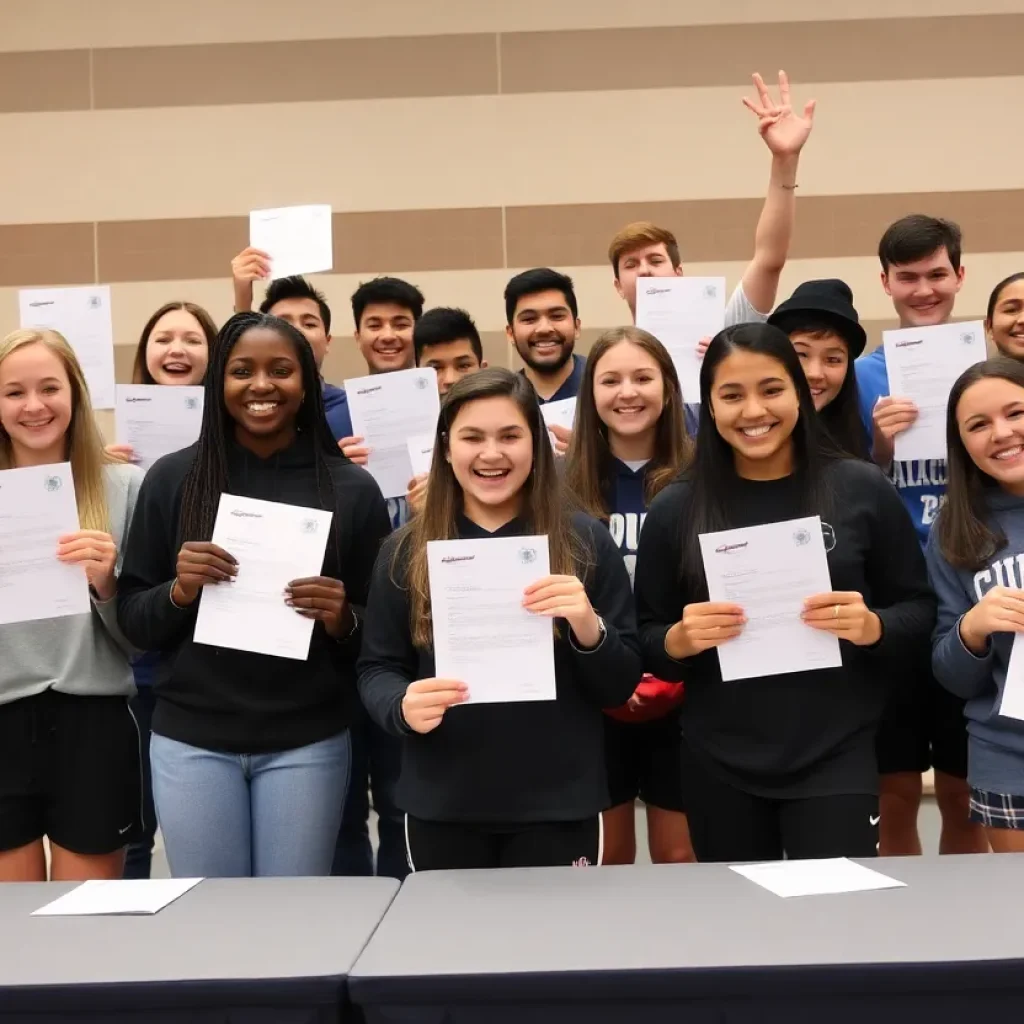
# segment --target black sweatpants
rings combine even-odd
[[[483,825],[429,821],[405,815],[407,856],[412,871],[461,869],[600,865],[603,853],[602,819],[600,815],[579,821],[507,825]]]
[[[737,862],[840,857],[873,857],[877,855],[879,810],[877,796],[869,794],[849,794],[807,798],[775,799],[752,795],[721,780],[696,765],[692,757],[688,763],[687,810],[691,839],[697,859],[702,862]]]

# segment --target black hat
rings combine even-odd
[[[788,333],[799,330],[801,325],[813,321],[823,321],[832,326],[847,345],[851,360],[860,356],[866,345],[866,333],[860,324],[857,312],[853,305],[852,289],[843,281],[836,279],[806,281],[798,286],[791,297],[780,304],[768,319],[768,323]]]

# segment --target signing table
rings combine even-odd
[[[909,1024],[954,1024],[983,1019],[1021,1020],[1024,999],[1024,856],[997,856],[885,859],[863,863],[908,884],[906,888],[782,900],[720,864],[426,873],[409,878],[349,975],[349,997],[366,1012],[367,1023],[521,1024],[696,1022],[700,1024]]]
[[[0,1021],[45,1024],[68,1021],[110,1024],[143,1020],[150,1024],[230,1022],[234,1024],[324,1024],[345,1019],[346,976],[394,897],[399,885],[390,879],[266,879],[206,880],[154,916],[33,918],[31,913],[74,887],[69,884],[0,884]]]

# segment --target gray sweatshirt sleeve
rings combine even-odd
[[[937,623],[933,635],[933,670],[937,679],[948,691],[965,700],[976,698],[993,686],[993,645],[990,638],[985,655],[979,657],[966,648],[960,636],[959,627],[961,619],[976,603],[973,595],[966,590],[956,570],[942,556],[934,529],[929,538],[925,553],[930,581],[938,599]]]
[[[144,474],[137,466],[130,464],[116,464],[107,467],[107,494],[112,538],[117,548],[115,575],[120,576],[126,544]],[[125,637],[118,624],[117,607],[117,592],[114,596],[103,602],[92,596],[93,610],[116,645],[130,658],[140,653]]]

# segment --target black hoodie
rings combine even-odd
[[[400,703],[410,682],[435,676],[433,651],[413,646],[405,565],[393,566],[393,542],[384,544],[374,573],[359,669],[359,691],[371,716],[386,730],[406,738],[396,803],[410,814],[426,820],[486,824],[508,824],[584,820],[609,806],[605,768],[602,708],[617,707],[630,698],[642,674],[631,589],[624,563],[604,525],[579,513],[572,523],[592,555],[584,583],[590,603],[606,624],[607,634],[594,651],[582,651],[574,644],[564,620],[555,647],[556,700],[470,705],[450,709],[438,727],[425,736],[411,731],[404,722]],[[492,534],[460,516],[459,539],[529,534],[521,520],[513,520]]]
[[[152,730],[158,734],[199,748],[240,753],[265,753],[297,748],[333,736],[347,727],[351,700],[356,699],[355,663],[361,630],[340,643],[328,636],[319,622],[315,626],[306,662],[194,643],[193,632],[201,597],[188,608],[178,609],[170,600],[180,543],[179,528],[183,482],[194,458],[196,445],[159,459],[144,480],[129,535],[118,590],[118,616],[121,629],[132,643],[145,650],[163,652],[169,663],[167,676],[154,687],[157,701]],[[373,563],[382,539],[391,530],[384,501],[371,475],[339,456],[330,460],[335,504],[323,575],[343,581],[351,605],[365,606]],[[233,441],[228,441],[228,493],[307,507],[320,507],[313,440],[300,436],[290,447],[263,460]]]

